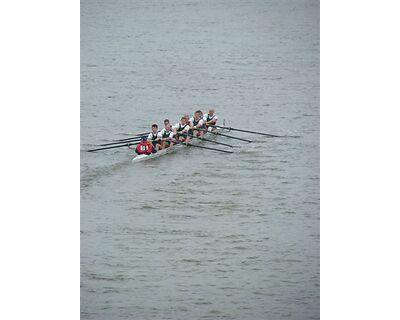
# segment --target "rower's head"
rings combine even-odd
[[[213,108],[209,108],[208,113],[208,114],[212,116],[215,112],[215,109]]]
[[[157,124],[153,124],[152,127],[152,132],[155,133],[158,131],[158,125]]]
[[[189,122],[190,117],[189,114],[184,114],[183,117],[187,119]]]
[[[165,119],[164,121],[164,125],[170,124],[170,123],[169,119]]]
[[[181,123],[185,125],[188,123],[188,120],[184,115],[181,119]]]
[[[168,131],[172,130],[171,129],[171,124],[170,123],[166,123],[165,125],[165,129]]]
[[[142,143],[143,142],[147,141],[147,137],[146,136],[142,136],[141,139]]]
[[[194,115],[195,119],[197,119],[201,118],[201,116],[202,112],[199,110],[197,111],[196,111]]]

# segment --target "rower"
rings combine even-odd
[[[216,125],[217,121],[218,121],[218,117],[215,113],[215,109],[213,108],[209,108],[208,113],[209,114],[204,114],[203,119],[204,123],[207,129],[209,125]]]
[[[141,138],[141,142],[136,146],[135,152],[139,155],[145,154],[146,155],[150,155],[151,153],[155,153],[156,151],[153,147],[152,143],[151,143],[148,141],[146,136],[144,136]]]
[[[190,129],[189,133],[194,135],[195,136],[203,136],[205,131],[195,130],[198,129],[204,128],[204,122],[201,115],[203,113],[199,110],[195,112],[194,117],[193,116],[190,120]]]
[[[190,139],[188,135],[186,134],[189,132],[190,128],[188,124],[187,118],[184,116],[183,116],[180,121],[180,122],[173,126],[172,129],[175,135],[176,139],[183,142],[189,142]]]
[[[190,121],[190,117],[189,114],[186,113],[182,116],[185,117],[187,120],[188,125]]]
[[[153,147],[155,150],[159,150],[161,147],[161,140],[158,136],[159,131],[158,130],[158,126],[157,124],[153,124],[152,126],[152,130],[149,134],[147,138],[148,140],[152,142]]]
[[[165,128],[161,130],[158,134],[159,139],[160,137],[161,143],[161,149],[167,148],[171,145],[173,145],[173,143],[172,141],[174,137],[174,132],[172,131],[170,123],[168,122],[169,123],[165,124]]]

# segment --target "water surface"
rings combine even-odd
[[[132,153],[125,148],[96,153],[81,152],[81,319],[319,319],[319,2],[314,0],[186,1],[81,0],[81,149],[88,149],[91,144],[124,137],[126,133],[144,132],[153,121],[161,124],[164,117],[176,122],[182,113],[215,106],[219,117],[232,127],[247,128],[277,134],[296,134],[301,138],[271,138],[230,132],[237,136],[253,139],[255,143],[247,144],[224,138],[218,141],[242,146],[231,155],[191,148],[146,162],[131,164]]]

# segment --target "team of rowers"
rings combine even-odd
[[[202,137],[210,126],[217,124],[218,117],[215,113],[215,109],[210,108],[207,114],[203,114],[203,112],[199,110],[195,112],[193,117],[190,118],[187,114],[183,115],[178,123],[172,126],[168,119],[164,119],[164,128],[159,131],[157,124],[153,124],[151,130],[152,130],[146,138],[146,136],[142,137],[141,142],[136,146],[135,151],[138,154],[149,154],[157,152],[159,150],[167,148],[179,142],[190,142],[191,138],[196,137]]]

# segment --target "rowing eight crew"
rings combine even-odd
[[[218,119],[214,109],[209,109],[208,113],[203,115],[202,111],[199,110],[195,112],[193,117],[190,118],[186,113],[178,123],[173,126],[170,123],[169,119],[164,120],[164,128],[160,131],[158,131],[158,124],[152,124],[152,130],[148,136],[144,136],[141,141],[137,146],[135,150],[137,154],[149,154],[157,152],[159,150],[167,148],[173,145],[178,141],[189,143],[192,137],[202,137],[211,125],[216,125]]]

